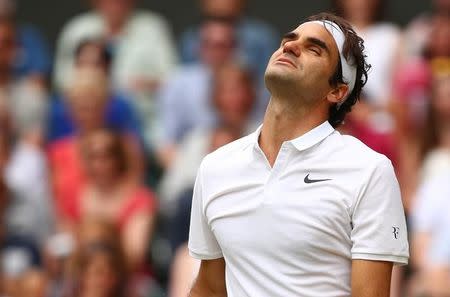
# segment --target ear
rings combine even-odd
[[[349,89],[347,84],[346,84],[340,83],[342,84],[338,84],[338,86],[330,91],[327,95],[326,98],[330,103],[338,103],[342,101],[346,95],[348,90]]]

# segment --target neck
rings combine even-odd
[[[285,100],[279,100],[276,98],[272,97],[270,101],[264,118],[263,125],[259,141],[260,147],[265,154],[271,166],[275,163],[276,158],[283,142],[294,139],[306,133],[327,120],[327,109],[324,108],[328,105],[320,104],[320,103],[313,106],[303,106],[290,104]]]

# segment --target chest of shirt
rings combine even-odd
[[[231,161],[229,167],[221,168],[217,183],[212,183],[207,192],[204,207],[205,215],[210,226],[225,253],[227,249],[244,250],[248,248],[263,251],[270,241],[270,249],[276,248],[288,252],[296,253],[301,250],[304,256],[305,251],[343,245],[350,246],[351,214],[355,198],[355,186],[347,181],[359,174],[357,169],[348,168],[344,170],[342,165],[332,161],[319,162],[313,157],[309,158],[296,154],[289,154],[278,158],[273,168],[268,168],[259,160],[240,165]]]

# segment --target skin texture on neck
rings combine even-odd
[[[311,106],[303,106],[298,104],[299,100],[280,99],[272,97],[270,101],[265,115],[259,140],[259,144],[272,168],[283,142],[294,139],[302,135],[316,127],[328,119],[328,105],[325,100],[316,100],[319,102]]]

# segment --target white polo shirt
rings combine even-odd
[[[312,297],[351,296],[351,259],[390,261],[399,264],[406,264],[409,256],[405,218],[398,185],[391,162],[384,156],[373,151],[353,137],[342,135],[326,122],[292,141],[284,141],[272,169],[258,144],[261,126],[256,132],[223,147],[205,157],[198,172],[193,199],[189,243],[190,254],[197,259],[212,259],[224,257],[226,264],[226,282],[228,297]]]

